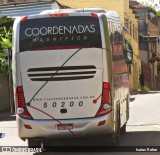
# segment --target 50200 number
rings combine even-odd
[[[72,107],[76,106],[75,105],[75,102],[71,101],[70,103],[69,101],[69,106]],[[58,107],[56,106],[60,104],[56,102],[53,102],[52,105],[52,107]],[[66,102],[61,102],[60,108],[61,107],[65,107],[66,106]],[[79,101],[78,106],[81,107],[83,106],[83,101]],[[46,101],[43,105],[44,109],[45,108],[49,105],[48,104]]]

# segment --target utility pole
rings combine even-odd
[[[12,80],[11,70],[10,66],[11,68],[11,54],[12,56],[11,52],[12,53],[11,49],[5,49],[5,56],[7,57],[6,62],[7,67],[8,65],[8,79],[9,77],[8,81],[9,93],[9,99],[10,113],[13,114],[14,114],[15,110],[14,112],[13,96]]]

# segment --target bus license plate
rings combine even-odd
[[[57,130],[69,130],[73,129],[73,124],[57,124]]]

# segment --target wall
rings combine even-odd
[[[139,56],[144,63],[148,64],[148,51],[144,50],[140,50],[139,53],[140,53]]]
[[[0,75],[0,112],[7,110],[10,108],[9,103],[9,91],[8,82],[8,78],[6,77],[4,77]]]
[[[155,53],[158,57],[159,50],[158,48],[159,46],[158,39],[160,35],[159,28],[159,22],[160,18],[156,17],[155,20],[150,20],[152,21],[148,23],[148,29],[150,33],[149,32],[150,36],[158,37],[157,38],[154,42],[150,42],[149,44],[150,48],[149,51],[150,49],[150,53]],[[159,76],[157,70],[158,63],[156,60],[154,63],[150,64],[151,70],[151,74],[152,86],[152,90],[156,90],[156,85],[158,85],[159,81],[156,80],[156,77]],[[151,55],[153,54],[149,54]]]
[[[85,0],[66,0],[68,1],[64,0],[59,0],[57,1],[63,5],[70,6],[68,7],[75,8],[102,8],[106,10],[113,10],[118,12],[121,17],[122,23],[124,20],[124,5],[125,7],[124,2],[125,1],[127,0],[118,0],[120,1],[114,0],[89,0],[91,1]]]
[[[125,8],[125,13],[124,11],[125,18],[123,19],[125,19],[124,23],[125,27],[129,30],[125,32],[125,36],[127,40],[128,39],[131,43],[133,48],[133,63],[134,64],[130,65],[130,69],[129,80],[130,91],[135,91],[137,90],[137,86],[138,80],[137,82],[138,73],[141,67],[139,60],[139,55],[138,38],[138,22],[136,18],[135,19],[135,14],[133,14],[132,10],[128,8],[129,9]]]

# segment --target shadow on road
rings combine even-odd
[[[160,144],[160,132],[158,131],[140,131],[136,132],[127,132],[125,135],[121,136],[121,142],[120,146],[159,146]]]
[[[3,112],[5,113],[0,113],[0,119],[1,123],[3,121],[15,121],[16,120],[16,116],[15,115],[11,115],[10,112]]]
[[[141,91],[139,92],[138,92],[134,94],[132,94],[130,98],[130,102],[131,102],[135,101],[136,97],[135,95],[143,95],[152,94],[156,94],[160,93],[160,91],[151,91],[147,92]],[[134,96],[133,97],[133,95],[134,95]]]
[[[132,102],[136,99],[131,97],[130,100],[130,102]]]
[[[155,94],[160,93],[160,91],[151,91],[147,92],[143,91],[140,91],[139,94]]]
[[[160,132],[156,131],[141,131],[137,132],[128,132],[124,135],[121,136],[121,140],[120,147],[126,147],[126,149],[129,149],[129,146],[152,146],[150,147],[159,146],[160,144]],[[58,155],[62,155],[67,154],[65,155],[71,154],[75,154],[80,155],[84,154],[89,155],[93,155],[95,153],[96,155],[95,146],[93,146],[93,151],[93,152],[92,152],[88,152],[87,150],[83,152],[67,152],[63,152],[63,150],[58,150],[56,153],[55,151],[54,154]],[[54,152],[52,151],[47,152],[36,153],[33,155],[50,155]],[[107,153],[107,155],[110,154],[119,154],[123,155],[125,154],[127,155],[127,153],[123,152],[119,153],[118,151],[117,153],[113,151],[114,152]],[[104,150],[104,152],[99,151],[102,152],[97,154],[106,154]],[[145,153],[145,155],[150,155],[151,153],[147,152],[149,153]],[[159,154],[159,152],[158,152],[154,154]],[[141,155],[144,153],[140,152]],[[98,142],[98,139],[95,140]],[[75,146],[70,145],[72,146],[71,148]],[[59,149],[61,149],[60,146]],[[105,147],[107,146],[102,146]],[[63,144],[62,146],[64,146]],[[132,153],[134,154],[136,153]],[[137,152],[136,154],[137,155]]]

